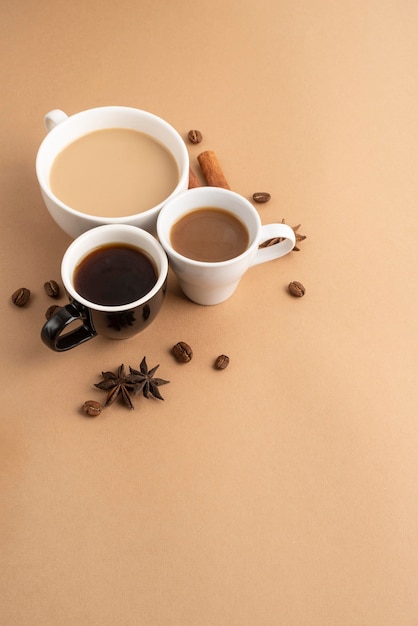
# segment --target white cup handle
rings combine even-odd
[[[44,117],[44,123],[47,130],[49,132],[55,128],[58,124],[66,120],[68,116],[65,112],[59,109],[55,109],[47,113]]]
[[[252,261],[251,266],[273,260],[283,256],[290,252],[294,248],[296,241],[295,234],[292,228],[285,224],[281,223],[273,224],[262,225],[259,244],[274,238],[282,238],[283,240],[273,245],[261,248],[258,248],[256,255]]]

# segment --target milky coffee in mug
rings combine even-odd
[[[132,225],[154,233],[158,214],[165,202],[188,187],[189,177],[189,156],[184,140],[172,126],[160,117],[145,111],[131,107],[117,106],[104,106],[85,110],[70,116],[56,108],[45,115],[44,122],[48,133],[40,145],[36,159],[36,173],[43,199],[52,218],[70,237],[75,238],[88,230],[101,225],[122,223]]]
[[[106,128],[85,134],[69,144],[59,152],[52,164],[49,179],[50,188],[56,197],[67,205],[78,211],[89,215],[109,217],[120,217],[137,214],[159,204],[172,193],[179,181],[179,169],[172,153],[160,142],[146,133],[127,128]]]
[[[249,232],[244,223],[232,213],[217,207],[202,207],[186,214],[173,224],[170,233],[170,241],[173,248],[180,254],[191,259],[206,262],[217,262],[226,261],[242,254],[247,248],[249,244]]]

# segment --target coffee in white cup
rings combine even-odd
[[[276,259],[289,253],[295,247],[295,234],[291,227],[282,223],[262,225],[258,212],[246,198],[230,190],[213,187],[201,187],[185,191],[166,203],[160,212],[157,221],[157,232],[160,243],[167,253],[170,265],[184,294],[191,300],[201,305],[211,305],[223,302],[233,294],[245,272],[252,266]],[[225,237],[226,230],[230,230],[226,239],[226,249],[237,241],[243,245],[232,255],[219,257],[211,253],[218,253],[219,245]],[[210,227],[204,219],[195,229],[188,229],[204,212],[213,214],[208,218],[215,220]],[[279,238],[283,240],[271,247],[259,248],[260,243],[272,238]],[[224,220],[219,218],[222,213],[226,214],[228,221],[226,227]],[[182,223],[186,225],[185,230],[181,230]]]

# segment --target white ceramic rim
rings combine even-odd
[[[250,202],[246,198],[235,192],[230,190],[218,187],[210,187],[206,186],[186,190],[179,194],[164,205],[159,214],[157,220],[157,232],[159,240],[170,256],[184,263],[197,267],[226,267],[239,261],[252,254],[255,248],[258,247],[258,239],[261,228],[261,220],[256,210]],[[214,206],[230,212],[240,218],[246,227],[251,239],[251,234],[246,219],[239,215],[232,209],[222,204],[222,198],[229,198],[247,209],[248,213],[252,216],[257,231],[247,249],[239,255],[228,260],[215,262],[199,261],[182,255],[175,250],[172,246],[169,238],[169,234],[173,224],[183,217],[187,212],[207,206]],[[174,204],[181,203],[185,196],[190,197],[203,195],[208,194],[209,200],[203,202],[200,200],[196,200],[197,204],[193,209],[187,207],[172,220],[170,220],[169,226],[163,225],[163,222]],[[214,196],[212,201],[209,196]]]
[[[38,181],[45,195],[63,210],[75,216],[83,218],[98,225],[124,223],[128,220],[136,219],[141,216],[154,217],[165,203],[178,193],[178,189],[183,189],[189,177],[189,156],[185,143],[176,129],[164,119],[152,113],[132,107],[112,105],[108,106],[90,108],[71,115],[61,122],[45,136],[37,152],[35,167]],[[124,112],[137,115],[139,112],[142,117],[160,125],[160,127],[169,133],[177,144],[180,156],[179,160],[162,140],[158,139],[172,154],[179,169],[179,179],[177,185],[167,197],[157,205],[139,213],[116,217],[102,217],[79,211],[62,202],[50,189],[48,177],[50,165],[46,173],[43,163],[44,156],[55,134],[63,131],[61,127],[70,125],[84,117],[93,115],[98,111],[111,113]],[[99,126],[91,131],[82,132],[60,147],[52,159],[51,164],[61,150],[65,148],[68,144],[89,132],[103,128],[132,128],[128,125],[120,124],[109,126]],[[152,133],[141,131],[153,137]]]
[[[154,236],[146,231],[135,226],[122,224],[105,224],[86,231],[74,240],[67,249],[63,257],[61,265],[61,277],[67,293],[78,302],[93,310],[107,312],[119,312],[133,309],[146,303],[155,296],[165,283],[168,272],[168,260],[165,252]],[[149,254],[157,267],[158,275],[157,281],[151,290],[143,297],[127,304],[116,306],[109,306],[97,304],[82,297],[74,288],[72,278],[76,267],[87,255],[96,249],[109,244],[127,244],[132,245]],[[90,246],[85,244],[93,237],[97,242]],[[85,251],[80,254],[76,254],[75,260],[73,256],[80,248]]]

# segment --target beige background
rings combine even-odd
[[[415,0],[210,0],[142,0],[1,1],[0,40],[0,108],[1,285],[0,552],[1,623],[5,626],[414,626],[418,625],[417,526],[417,308],[418,6]],[[59,278],[60,260],[70,240],[53,222],[42,203],[34,171],[35,154],[45,134],[42,116],[55,107],[71,113],[105,104],[124,104],[152,111],[170,121],[184,137],[191,128],[201,129],[205,139],[199,147],[188,145],[193,164],[200,149],[215,149],[231,188],[247,197],[263,189],[273,194],[270,204],[257,207],[263,222],[285,220],[308,236],[298,253],[249,271],[233,298],[217,307],[200,307],[182,298],[172,275],[163,313],[143,335],[121,344],[98,338],[71,352],[59,355],[47,350],[38,337],[50,301],[42,290],[44,281]],[[135,412],[118,403],[94,420],[83,419],[78,410],[86,398],[104,400],[104,394],[93,387],[101,371],[139,363],[143,356],[171,383],[162,388],[165,403],[137,398]],[[195,352],[191,364],[178,365],[169,352],[177,340],[189,341]],[[30,305],[23,310],[10,305],[10,294],[21,285],[33,290]],[[300,300],[285,292],[290,279],[304,282],[308,293]],[[211,362],[221,352],[232,358],[228,370],[215,372]]]

